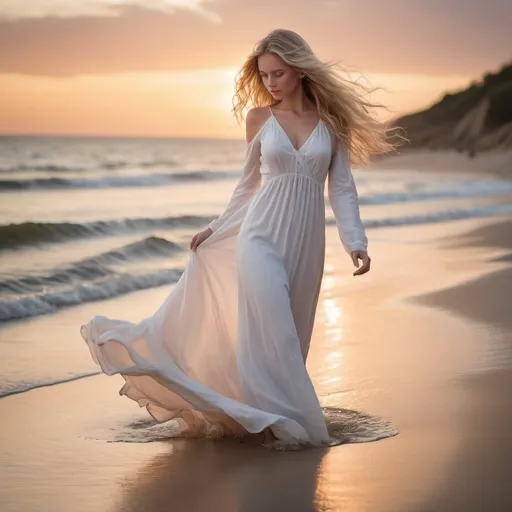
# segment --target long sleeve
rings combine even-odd
[[[259,133],[247,144],[244,158],[243,175],[237,184],[225,209],[220,216],[213,220],[208,226],[215,231],[242,208],[248,204],[261,184],[260,162],[261,152],[261,145]]]
[[[360,218],[359,203],[358,195],[351,169],[350,160],[348,151],[341,149],[337,144],[337,148],[331,160],[328,177],[328,198],[335,217],[340,239],[344,248],[347,253],[357,250],[367,251],[367,247],[368,243],[364,226]]]

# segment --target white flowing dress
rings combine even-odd
[[[106,375],[121,374],[126,382],[120,392],[144,406],[158,423],[173,420],[182,436],[237,436],[259,432],[269,426],[281,443],[319,445],[330,442],[327,428],[320,404],[305,366],[309,348],[324,267],[325,247],[325,216],[324,185],[328,176],[328,195],[342,243],[347,252],[367,249],[367,239],[360,217],[357,194],[347,152],[340,148],[326,124],[321,120],[301,147],[297,150],[271,111],[268,119],[246,147],[243,173],[224,212],[209,225],[214,232],[191,253],[185,270],[160,309],[138,324],[96,316],[80,330],[94,358]]]

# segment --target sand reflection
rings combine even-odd
[[[318,502],[323,500],[317,494],[317,479],[322,460],[327,450],[319,448],[292,452],[273,452],[257,446],[247,446],[235,441],[194,440],[172,440],[170,452],[156,456],[133,475],[126,478],[122,485],[124,491],[121,499],[114,509],[118,512],[138,512],[145,510],[154,512],[185,511],[259,512],[272,510],[301,512],[321,510]]]

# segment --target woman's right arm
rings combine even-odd
[[[246,118],[246,139],[247,143],[244,160],[243,173],[241,178],[237,184],[225,209],[220,216],[213,220],[208,226],[214,232],[231,217],[236,212],[250,201],[261,183],[260,163],[261,147],[259,134],[262,124],[262,117],[266,114],[262,108],[254,108],[249,111]]]

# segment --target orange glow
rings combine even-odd
[[[244,138],[244,126],[238,126],[230,111],[236,68],[218,68],[165,73],[144,72],[103,75],[83,75],[67,78],[53,78],[12,74],[3,74],[0,83],[0,134],[72,134],[136,136],[229,138]],[[366,76],[373,86],[384,86],[388,92],[378,91],[371,98],[387,105],[392,109],[392,116],[423,107],[438,99],[443,91],[465,86],[470,78],[465,76],[427,76],[412,74],[367,74]]]

